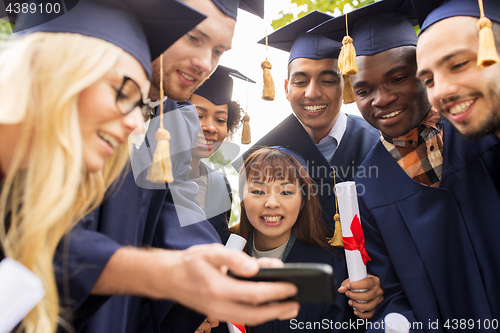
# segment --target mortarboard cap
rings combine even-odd
[[[268,148],[279,150],[291,156],[296,159],[303,168],[308,172],[308,169],[307,164],[303,157],[296,152],[287,148],[285,148],[281,146],[272,146]]]
[[[226,15],[231,17],[236,20],[237,18],[237,13],[238,7],[250,13],[260,17],[260,18],[264,18],[264,0],[212,0],[213,3]]]
[[[477,0],[452,0],[448,1],[420,0],[412,0],[422,32],[427,28],[437,22],[447,18],[458,16],[469,16],[479,18],[480,16],[480,10]],[[483,0],[484,11],[489,19],[498,23],[500,23],[500,1],[496,0]]]
[[[332,16],[318,11],[314,11],[277,30],[268,36],[268,45],[291,53],[290,54],[288,63],[297,58],[306,58],[316,60],[328,58],[337,58],[342,44],[322,36],[306,34],[307,30],[311,29],[319,24],[332,18]],[[265,38],[259,41],[259,44],[266,44]]]
[[[151,79],[151,61],[155,59],[176,41],[207,17],[176,0],[146,0],[142,1],[124,0],[102,0],[98,2],[93,0],[80,0],[72,9],[56,18],[46,16],[40,12],[32,13],[21,13],[17,18],[14,31],[21,34],[37,32],[61,32],[76,33],[105,40],[118,46],[133,56],[140,62],[149,78]]]
[[[496,48],[495,37],[493,33],[491,20],[500,23],[500,2],[496,0],[453,0],[446,2],[442,2],[441,6],[435,3],[431,4],[429,0],[422,1],[422,6],[418,5],[412,0],[417,11],[419,19],[422,22],[421,27],[421,34],[430,26],[437,22],[447,18],[458,16],[467,16],[479,18],[476,26],[479,31],[479,35],[477,65],[483,67],[487,67],[497,63],[500,61]],[[488,17],[484,16],[486,11]]]
[[[416,21],[416,17],[410,0],[383,0],[373,4],[362,7],[347,14],[349,33],[353,40],[353,44],[356,50],[356,55],[373,55],[397,47],[410,45],[417,46],[417,36],[413,26]],[[332,19],[310,30],[309,34],[318,34],[340,42],[346,34],[346,19],[344,15]]]
[[[256,83],[238,71],[234,69],[219,65],[209,79],[205,81],[203,85],[198,88],[194,93],[207,99],[216,105],[225,105],[232,101],[233,84],[232,76],[248,82]]]

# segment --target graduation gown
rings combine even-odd
[[[292,114],[256,143],[238,160],[234,163],[236,170],[243,164],[243,160],[253,151],[264,146],[282,146],[296,152],[304,158],[308,167],[309,174],[318,186],[319,196],[324,216],[324,220],[333,232],[335,224],[333,218],[335,213],[334,174],[331,167],[335,167],[336,171],[337,182],[348,181],[353,179],[359,167],[370,150],[380,137],[380,133],[368,124],[365,120],[358,116],[348,115],[346,129],[342,139],[330,162],[326,160],[297,118]]]
[[[355,322],[357,317],[353,313],[353,309],[347,304],[348,300],[345,294],[338,293],[335,288],[336,298],[333,303],[323,304],[302,304],[297,317],[293,320],[276,320],[269,322],[250,328],[250,332],[254,333],[258,333],[309,332],[356,332],[359,330],[350,330],[346,325],[343,330],[339,325],[336,329],[334,324]],[[336,289],[347,277],[347,271],[345,258],[339,256],[329,249],[325,249],[318,246],[310,245],[295,239],[291,249],[287,249],[288,254],[284,260],[285,263],[326,263],[331,265],[334,270],[334,276],[336,280]],[[307,329],[307,323],[322,323],[315,329]],[[252,247],[250,241],[248,248]]]
[[[205,220],[203,212],[195,202],[194,198],[197,192],[197,185],[187,181],[191,156],[191,150],[199,130],[199,120],[193,106],[189,103],[179,104],[167,98],[164,107],[166,111],[164,122],[165,128],[169,130],[172,136],[170,143],[175,182],[171,184],[150,185],[145,179],[148,164],[143,161],[150,161],[155,148],[155,140],[146,140],[139,150],[135,149],[132,158],[132,170],[125,171],[123,180],[118,188],[108,193],[108,197],[103,204],[84,218],[60,244],[56,253],[55,264],[56,276],[63,306],[71,308],[70,322],[77,332],[150,332],[158,331],[161,322],[173,322],[182,316],[166,317],[173,304],[166,301],[156,301],[128,296],[116,296],[110,297],[90,295],[91,290],[110,257],[122,246],[146,247],[150,246],[164,248],[183,249],[196,244],[221,242],[211,223]],[[204,317],[198,315],[196,319],[177,324],[178,328],[185,324],[187,330],[195,330]],[[191,215],[202,222],[187,225],[181,223],[180,216]],[[153,123],[148,133],[148,138],[154,137],[158,123]]]
[[[216,230],[223,244],[227,242],[230,232],[229,233],[228,223],[231,215],[232,195],[230,184],[224,176],[218,172],[205,165],[207,172],[208,180],[206,201],[205,204],[205,213],[208,220]]]
[[[378,308],[374,318],[383,318],[388,312],[401,312],[411,321],[421,322],[425,332],[456,331],[465,327],[454,326],[453,320],[475,320],[472,331],[483,331],[485,320],[500,319],[500,227],[498,223],[500,210],[500,163],[499,159],[500,141],[494,135],[470,142],[464,141],[446,120],[444,126],[443,174],[439,188],[429,187],[416,182],[405,173],[380,142],[376,144],[363,163],[365,167],[376,166],[378,173],[370,176],[358,174],[355,179],[358,185],[359,203],[367,250],[372,259],[368,264],[368,269],[379,277],[385,293],[383,302]],[[428,324],[439,320],[437,330]],[[443,327],[448,319],[449,328]]]

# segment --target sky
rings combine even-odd
[[[270,47],[266,50],[266,46],[256,43],[266,35],[266,31],[270,34],[273,30],[270,24],[273,19],[279,18],[279,12],[283,10],[295,13],[299,11],[295,4],[290,4],[290,0],[266,0],[265,5],[265,18],[261,19],[244,11],[239,10],[233,41],[232,49],[223,55],[219,65],[235,68],[256,82],[254,85],[238,79],[233,79],[234,83],[233,99],[239,102],[251,118],[250,123],[252,139],[252,143],[248,145],[240,145],[241,127],[231,141],[239,145],[241,154],[293,112],[286,98],[284,88],[289,53]],[[261,99],[263,86],[263,72],[260,66],[261,62],[265,60],[267,56],[273,67],[271,71],[276,88],[275,101],[265,101]],[[347,113],[360,115],[354,103],[350,105],[343,105],[342,110]]]

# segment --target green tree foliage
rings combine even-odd
[[[303,10],[299,12],[297,16],[295,16],[289,11],[283,10],[278,13],[280,17],[272,21],[271,25],[275,30],[285,25],[293,20],[297,19],[315,10],[331,14],[338,13],[344,13],[344,7],[349,4],[351,9],[355,9],[375,2],[375,0],[291,0],[291,4],[295,4]]]
[[[12,26],[8,21],[1,19],[0,20],[0,50],[3,48],[6,41],[9,37],[12,32]]]
[[[4,40],[8,39],[12,31],[13,26],[7,21],[3,19],[0,19],[0,40]]]

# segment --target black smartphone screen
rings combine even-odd
[[[329,264],[309,263],[285,263],[283,268],[261,268],[255,276],[249,278],[237,276],[229,272],[229,275],[238,279],[253,281],[262,281],[271,282],[282,281],[294,283],[298,289],[298,293],[292,299],[302,303],[326,303],[335,301],[336,293],[334,292],[336,283],[333,274],[333,269]]]

